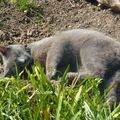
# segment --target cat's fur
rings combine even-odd
[[[29,44],[28,43],[27,49],[25,46],[19,45],[11,45],[6,47],[4,46],[0,46],[0,49],[3,60],[4,66],[4,75],[7,76],[14,75],[15,73],[15,68],[13,64],[14,64],[15,62],[18,67],[19,71],[21,71],[24,67],[25,66],[31,65],[32,58],[33,60],[40,62],[44,68],[45,66],[46,75],[47,75],[49,79],[51,79],[60,73],[64,72],[64,71],[69,64],[70,66],[70,73],[68,73],[68,76],[76,77],[79,73],[80,79],[83,79],[85,76],[90,75],[103,78],[103,81],[100,87],[101,92],[104,92],[105,89],[112,84],[115,84],[115,87],[109,92],[108,97],[110,98],[111,96],[111,103],[112,105],[115,100],[117,103],[120,101],[119,90],[120,92],[120,43],[114,39],[105,35],[102,33],[96,31],[83,29],[74,29],[72,30],[71,30],[60,32],[51,37],[45,38],[39,41]],[[28,48],[31,52],[31,54],[27,50]],[[9,47],[9,51],[7,50]]]
[[[97,0],[99,4],[100,5],[110,7],[112,8],[110,9],[120,12],[120,0]]]

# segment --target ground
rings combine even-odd
[[[15,5],[5,4],[1,2],[0,5],[0,44],[6,44],[4,45],[10,44],[14,44],[18,43],[23,44],[42,39],[42,38],[47,37],[52,35],[58,31],[71,29],[76,28],[85,28],[94,29],[102,32],[108,35],[109,36],[116,38],[118,40],[120,40],[120,13],[116,13],[107,8],[101,8],[97,5],[99,4],[93,0],[85,1],[87,0],[41,0],[36,3],[37,7],[36,6],[37,16],[34,11],[30,13],[22,12]]]
[[[116,40],[120,40],[120,13],[116,13],[107,8],[103,8],[99,7],[97,2],[94,0],[43,0],[33,0],[37,3],[35,3],[35,8],[30,10],[30,12],[26,12],[26,11],[22,12],[15,4],[6,4],[2,2],[0,2],[0,45],[17,44],[25,44],[30,43],[55,34],[58,31],[66,30],[76,28],[85,28],[97,30],[102,32],[108,35],[109,36],[116,38]],[[4,67],[0,67],[0,69],[2,68]]]

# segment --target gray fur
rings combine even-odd
[[[96,0],[100,3],[99,4],[104,6],[111,7],[111,9],[115,10],[116,11],[120,12],[120,0]]]
[[[29,48],[27,48],[23,45],[11,45],[7,46],[0,46],[0,53],[2,57],[3,61],[4,68],[4,72],[3,77],[17,76],[16,75],[16,66],[18,69],[18,73],[22,72],[22,69],[23,71],[26,66],[27,68],[29,64],[32,63],[33,59],[29,52],[30,52]]]
[[[120,55],[120,43],[114,39],[107,36],[102,33],[96,31],[83,29],[76,29],[72,30],[60,32],[51,37],[42,39],[42,40],[29,44],[28,47],[31,51],[31,56],[27,55],[28,56],[33,58],[35,62],[36,60],[42,64],[42,66],[46,68],[46,74],[50,80],[51,79],[60,73],[64,72],[64,71],[69,64],[70,66],[70,73],[68,73],[68,77],[74,77],[78,75],[79,73],[79,79],[83,79],[85,76],[90,75],[103,78],[103,82],[100,86],[101,94],[105,89],[112,84],[115,84],[115,86],[108,95],[108,98],[112,98],[110,102],[111,102],[112,105],[115,100],[118,103],[120,99],[118,93],[120,85]],[[9,57],[10,55],[16,56],[17,54],[16,52],[20,51],[23,55],[25,58],[27,52],[24,47],[24,50],[23,48],[17,49],[18,48],[13,46],[10,46],[16,49],[14,50],[13,48],[13,51],[17,51],[12,53],[9,53]],[[15,57],[10,57],[6,58],[10,60],[11,61],[15,61],[17,60],[13,58]],[[4,66],[6,67],[5,63],[4,61]],[[27,59],[30,64],[29,60],[31,59]],[[26,65],[21,63],[23,66]],[[3,61],[5,60],[3,56]],[[8,66],[7,69],[9,69]]]

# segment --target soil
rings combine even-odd
[[[87,28],[97,30],[102,32],[108,35],[109,36],[116,38],[118,40],[120,40],[120,13],[116,13],[111,11],[111,9],[98,7],[98,3],[93,0],[87,0],[89,1],[81,0],[36,0],[36,9],[30,12],[26,12],[26,11],[22,12],[19,8],[12,4],[6,4],[2,2],[0,4],[0,44],[4,45],[13,44],[18,44],[16,43],[24,44],[32,42],[38,40],[42,39],[42,38],[50,36],[54,34],[58,31],[66,30],[76,28]]]
[[[45,37],[48,37],[55,34],[58,31],[66,30],[76,28],[85,28],[92,29],[103,32],[109,36],[116,38],[116,40],[120,40],[120,13],[116,13],[111,11],[111,9],[107,8],[102,8],[98,7],[98,3],[94,0],[42,0],[33,0],[37,3],[35,3],[36,7],[32,8],[28,11],[26,11],[22,12],[16,5],[2,2],[0,2],[0,44],[2,45],[15,44],[26,44],[35,41],[39,40]]]

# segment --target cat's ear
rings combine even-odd
[[[0,44],[0,53],[4,56],[6,56],[9,50],[10,50],[8,46],[1,46]]]

